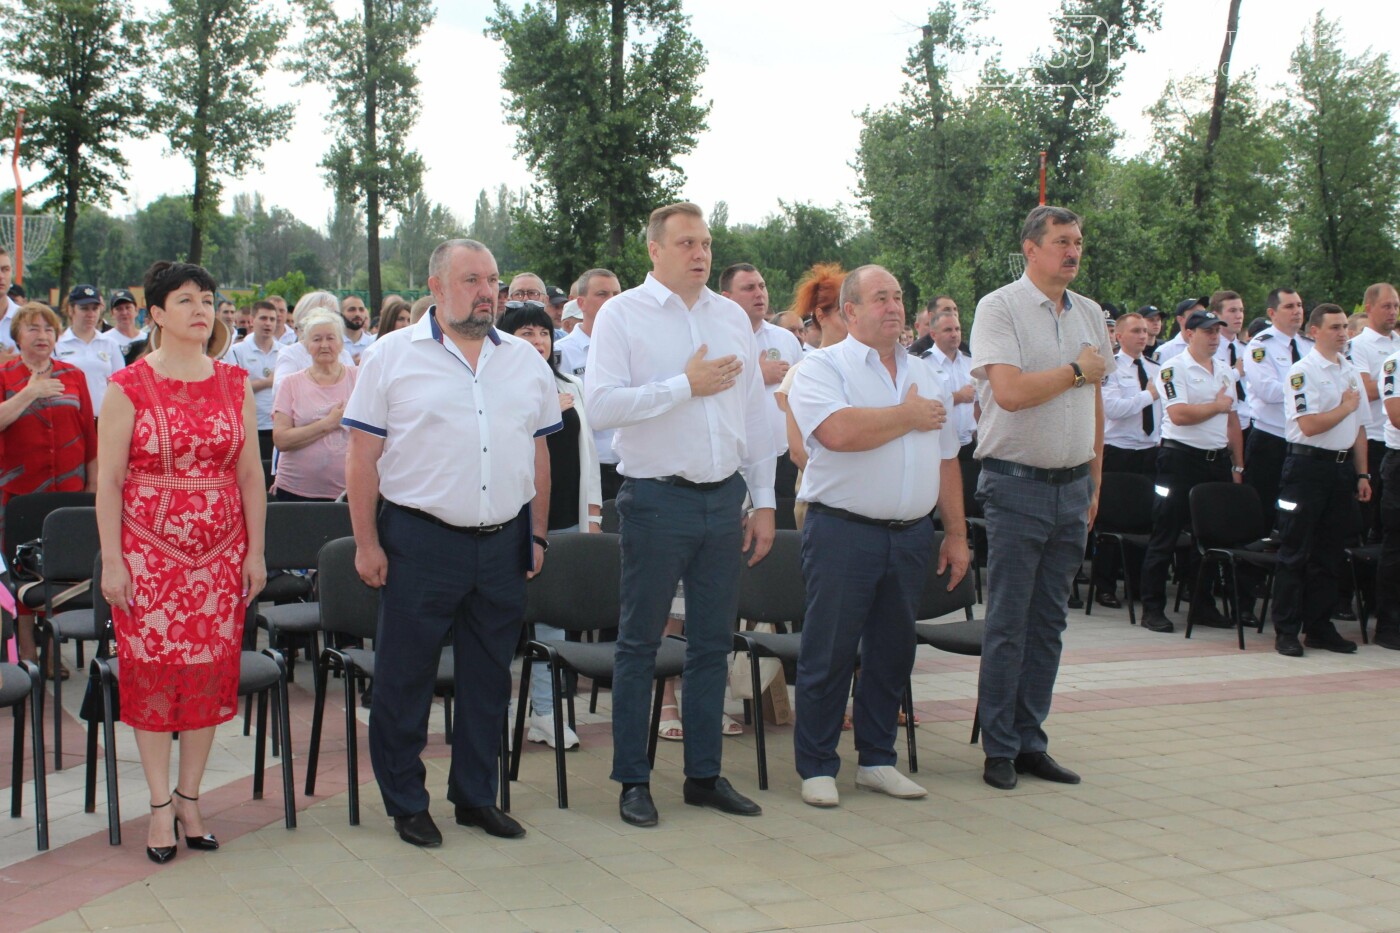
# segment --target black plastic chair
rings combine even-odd
[[[973,607],[976,602],[976,586],[971,573],[966,574],[952,591],[948,590],[950,572],[938,573],[938,552],[942,542],[941,537],[935,540],[916,614],[915,632],[916,644],[929,646],[946,652],[981,657],[985,621],[973,619]],[[918,763],[911,679],[905,698],[906,729],[910,772],[918,772]],[[959,611],[964,612],[964,619],[953,622],[936,622],[930,621]],[[975,711],[970,742],[975,743],[981,729]]]
[[[780,498],[776,500],[775,525],[776,530],[797,530],[795,512],[796,498]]]
[[[318,573],[320,628],[328,640],[317,661],[316,690],[305,786],[306,796],[314,796],[329,672],[339,671],[344,683],[349,824],[360,824],[356,690],[359,680],[372,681],[374,676],[374,650],[350,644],[370,643],[376,634],[379,611],[379,591],[364,584],[354,566],[356,549],[353,537],[344,537],[325,543],[315,561]],[[441,654],[435,680],[435,693],[445,698],[448,735],[450,739],[454,680],[452,648],[446,646]],[[502,809],[509,810],[509,784],[505,779],[505,758],[502,754]],[[343,639],[344,647],[330,643],[337,636]]]
[[[620,522],[615,499],[610,499],[603,502],[601,509],[601,516],[600,529],[603,533],[612,534],[618,534]]]
[[[981,461],[974,459],[964,460],[960,458],[959,463],[962,480],[964,511],[969,533],[969,544],[971,552],[971,567],[974,585],[976,602],[981,603],[983,599],[982,567],[987,563],[987,549],[986,520],[976,494],[981,471]]]
[[[44,557],[43,614],[35,616],[36,632],[41,644],[41,670],[59,670],[62,662],[59,645],[70,640],[77,642],[77,665],[83,665],[82,641],[98,641],[103,631],[96,620],[91,593],[78,600],[86,605],[81,608],[63,608],[57,612],[53,603],[55,596],[74,582],[90,580],[99,550],[99,542],[95,508],[66,506],[49,512],[44,519],[41,546]],[[55,676],[52,680],[54,714],[53,721],[53,770],[62,771],[63,677]]]
[[[620,614],[621,549],[617,534],[552,534],[549,558],[542,573],[527,583],[526,623],[532,627],[541,622],[571,633],[595,632],[617,627]],[[535,662],[548,664],[554,687],[555,754],[558,808],[568,808],[567,786],[562,729],[564,674],[571,672],[601,683],[613,681],[616,643],[560,640],[541,641],[530,639],[526,645],[520,680],[510,766],[511,780],[518,777],[532,669]],[[664,680],[680,675],[684,667],[684,645],[680,640],[664,638],[657,653],[651,723],[649,731],[648,758],[654,765]],[[573,723],[573,699],[569,698],[568,722]]]
[[[1344,553],[1352,578],[1355,610],[1359,624],[1363,644],[1369,644],[1368,630],[1370,618],[1374,603],[1374,596],[1367,600],[1368,587],[1363,584],[1369,582],[1373,585],[1368,590],[1374,595],[1374,573],[1379,564],[1382,550],[1380,545],[1365,545],[1345,548]],[[1372,568],[1371,580],[1363,581],[1362,567]]]
[[[46,778],[46,759],[43,742],[42,715],[43,684],[39,667],[32,662],[22,661],[18,664],[0,663],[0,709],[10,708],[14,717],[11,774],[11,818],[19,818],[22,814],[24,749],[26,711],[30,720],[35,803],[35,819],[38,851],[47,851],[49,846],[48,809]],[[11,629],[13,620],[6,614],[3,619],[3,635],[0,639],[1,650],[13,635]]]
[[[1256,490],[1247,484],[1218,482],[1198,484],[1190,490],[1189,505],[1196,544],[1202,558],[1192,599],[1208,599],[1213,573],[1229,571],[1225,579],[1228,603],[1237,632],[1240,651],[1245,649],[1239,585],[1239,568],[1241,564],[1257,568],[1266,573],[1266,593],[1271,592],[1273,578],[1278,562],[1278,553],[1267,539],[1270,529]],[[1269,600],[1266,594],[1259,617],[1257,632],[1263,633]],[[1194,626],[1189,612],[1184,636],[1190,638]]]
[[[1137,625],[1134,603],[1136,595],[1133,591],[1127,551],[1128,544],[1145,550],[1151,537],[1155,499],[1154,483],[1151,477],[1136,473],[1107,472],[1102,475],[1099,498],[1099,506],[1092,532],[1096,549],[1116,545],[1124,580],[1125,597],[1131,624]],[[1096,589],[1092,573],[1085,601],[1085,614],[1090,615],[1095,601]]]

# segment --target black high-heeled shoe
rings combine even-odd
[[[178,850],[179,833],[177,820],[174,828],[176,843],[175,845],[155,847],[147,846],[146,853],[149,859],[158,864],[165,864],[174,858]],[[171,806],[173,798],[163,804],[151,806],[152,811]]]
[[[188,848],[203,851],[213,851],[219,849],[220,845],[216,837],[210,833],[200,836],[186,834],[186,843]],[[199,798],[185,795],[177,788],[172,792],[183,800],[190,802],[197,802]],[[178,834],[179,818],[176,817],[176,837],[178,843]]]

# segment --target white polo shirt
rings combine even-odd
[[[18,350],[10,332],[14,317],[21,307],[6,295],[2,296],[6,303],[6,312],[3,318],[0,318],[0,346],[13,351]]]
[[[803,358],[799,341],[788,331],[764,320],[755,335],[760,356],[772,359],[781,359],[791,367]],[[786,414],[777,406],[775,397],[781,382],[763,386],[768,396],[769,417],[774,437],[774,449],[779,453],[787,452]]]
[[[1329,430],[1310,437],[1303,435],[1297,420],[1300,415],[1326,413],[1340,405],[1343,393],[1349,388],[1356,388],[1365,397],[1357,366],[1340,353],[1336,362],[1329,362],[1314,349],[1290,367],[1287,374],[1288,396],[1285,404],[1287,440],[1292,443],[1336,451],[1350,450],[1354,445],[1367,413],[1364,404],[1350,413]]]
[[[951,393],[972,385],[971,357],[960,350],[955,351],[953,358],[950,359],[934,344],[923,358],[929,361],[943,372],[947,378]],[[977,425],[974,402],[959,403],[955,402],[949,410],[951,423],[955,427],[960,446],[964,446],[972,441],[975,434]]]
[[[361,368],[342,421],[346,426],[386,440],[378,465],[380,494],[388,501],[425,512],[458,527],[487,526],[511,521],[534,496],[535,438],[559,430],[563,423],[553,371],[530,343],[492,329],[484,341],[475,371],[437,324],[435,305],[418,323],[388,335]]]
[[[1155,355],[1156,362],[1160,365],[1165,365],[1170,360],[1180,355],[1186,351],[1187,347],[1182,333],[1179,332],[1160,346]]]
[[[1286,377],[1293,363],[1291,346],[1296,343],[1300,360],[1312,350],[1314,343],[1300,332],[1290,339],[1271,325],[1259,333],[1249,344],[1245,364],[1246,379],[1254,426],[1278,437],[1285,437],[1285,412],[1284,408]]]
[[[254,336],[250,334],[241,341],[234,343],[229,352],[229,361],[250,373],[251,377],[257,379],[272,377],[282,346],[273,339],[269,350],[265,352],[258,347]],[[259,430],[270,430],[273,426],[272,417],[273,387],[253,391],[257,415],[257,426]]]
[[[296,331],[292,326],[288,325],[285,332],[279,337],[275,336],[274,339],[280,344],[284,346],[289,346],[298,342]]]
[[[766,405],[772,404],[756,364],[758,349],[749,318],[737,304],[704,287],[692,309],[649,273],[644,283],[609,299],[597,316],[586,365],[585,396],[590,419],[601,428],[617,428],[614,445],[621,474],[634,479],[675,475],[694,482],[717,482],[742,469],[755,508],[775,508],[773,484],[776,456]],[[727,390],[700,398],[693,398],[684,368],[701,345],[706,345],[709,360],[734,355],[746,363],[736,384]]]
[[[1400,351],[1388,357],[1382,364],[1379,384],[1382,402],[1388,399],[1400,398],[1400,387],[1397,387],[1397,369],[1400,369]],[[1400,430],[1392,425],[1387,415],[1384,428],[1386,446],[1390,449],[1400,450]],[[1372,470],[1376,470],[1379,465],[1371,464]]]
[[[555,343],[555,348],[560,357],[559,366],[561,372],[574,376],[582,380],[586,394],[588,383],[586,375],[588,352],[591,341],[591,336],[583,331],[582,326],[578,326],[564,338]],[[619,457],[614,450],[614,441],[615,429],[599,429],[595,427],[593,431],[596,451],[600,463],[616,465]]]
[[[951,421],[936,431],[912,431],[871,451],[837,452],[823,447],[814,433],[831,415],[848,408],[887,408],[902,403],[911,385],[916,385],[921,396],[941,401],[950,414],[954,410],[948,376],[932,361],[911,356],[901,347],[895,346],[896,377],[892,380],[877,351],[850,335],[836,345],[809,353],[793,380],[788,400],[809,457],[797,498],[883,520],[913,520],[931,513],[938,500],[940,475],[937,465],[941,460],[956,459],[959,449],[957,432]]]
[[[1385,337],[1367,325],[1350,343],[1349,355],[1352,362],[1359,370],[1368,374],[1379,386],[1382,374],[1382,365],[1389,356],[1400,350],[1400,336],[1393,332]],[[1365,419],[1366,432],[1369,440],[1380,442],[1385,441],[1385,425],[1387,420],[1384,411],[1383,402],[1378,393],[1377,400],[1368,400],[1363,397],[1362,409]]]
[[[1209,367],[1201,365],[1188,351],[1175,358],[1157,373],[1157,384],[1163,409],[1162,437],[1205,451],[1219,450],[1228,446],[1228,412],[1219,413],[1200,423],[1182,426],[1174,424],[1167,413],[1172,406],[1179,404],[1204,404],[1214,401],[1222,389],[1226,390],[1234,401],[1234,411],[1239,404],[1235,394],[1236,372],[1212,359]]]
[[[361,360],[364,350],[375,342],[376,337],[366,329],[362,329],[359,338],[353,341],[346,337],[344,344],[346,351],[350,353],[357,366]]]
[[[95,414],[100,413],[102,402],[110,377],[125,366],[121,347],[104,333],[96,333],[91,341],[82,341],[70,328],[65,330],[56,343],[53,354],[54,358],[78,367],[85,375]]]
[[[1164,413],[1160,398],[1154,400],[1150,391],[1142,387],[1136,361],[1120,350],[1116,355],[1117,366],[1113,373],[1104,378],[1102,390],[1105,423],[1104,432],[1104,445],[1126,450],[1142,450],[1158,446],[1162,433]],[[1144,355],[1140,358],[1149,381],[1155,381],[1161,367]],[[1153,413],[1153,430],[1149,434],[1143,430],[1142,411],[1150,406]]]

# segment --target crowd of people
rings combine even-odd
[[[907,799],[927,792],[897,769],[896,733],[914,656],[914,619],[929,560],[956,586],[972,561],[964,512],[964,476],[976,475],[989,580],[978,700],[988,785],[1011,789],[1022,774],[1072,784],[1080,777],[1050,756],[1045,730],[1073,585],[1089,556],[1100,604],[1115,608],[1120,577],[1142,598],[1144,629],[1170,633],[1165,590],[1172,570],[1192,581],[1189,493],[1200,482],[1248,484],[1279,552],[1272,599],[1276,651],[1357,650],[1333,625],[1342,603],[1342,549],[1351,542],[1380,542],[1376,644],[1400,649],[1400,452],[1396,288],[1380,283],[1365,291],[1363,317],[1281,287],[1268,294],[1266,324],[1246,328],[1244,300],[1229,289],[1178,303],[1170,340],[1156,306],[1126,312],[1071,291],[1085,246],[1080,218],[1061,207],[1032,210],[1021,232],[1026,274],[979,300],[966,342],[956,300],[940,294],[909,320],[899,280],[879,266],[816,265],[800,279],[791,308],[774,312],[761,269],[744,262],[723,269],[711,291],[710,235],[700,208],[684,202],[655,210],[646,229],[652,271],[628,290],[610,269],[588,269],[565,291],[526,271],[504,281],[488,248],[470,239],[444,241],[428,261],[429,296],[411,304],[391,294],[373,316],[359,297],[311,291],[290,307],[277,295],[237,308],[198,265],[158,262],[146,276],[143,311],[130,291],[75,286],[61,311],[11,298],[0,329],[0,492],[5,500],[37,491],[94,491],[123,679],[122,718],[135,729],[152,796],[151,859],[173,858],[177,823],[195,848],[217,848],[197,812],[199,787],[215,725],[232,716],[243,608],[261,591],[265,501],[349,501],[360,578],[382,592],[369,742],[375,774],[398,835],[414,845],[439,845],[420,757],[441,645],[455,643],[456,704],[448,794],[458,823],[510,838],[526,830],[495,806],[498,754],[529,579],[546,571],[550,536],[601,531],[604,502],[616,502],[622,563],[611,737],[621,819],[639,827],[658,823],[648,755],[655,656],[666,633],[685,633],[684,677],[665,686],[660,737],[684,742],[684,802],[753,817],[762,809],[722,777],[722,736],[742,731],[723,711],[741,565],[762,562],[774,541],[778,501],[795,501],[807,603],[796,679],[795,761],[804,802],[837,807],[840,733],[854,729],[857,786]],[[1155,490],[1151,541],[1125,564],[1088,546],[1105,472],[1148,475]],[[1251,618],[1264,576],[1243,574],[1233,621],[1215,607],[1216,586],[1203,578],[1190,594],[1192,623],[1222,626]],[[552,680],[541,664],[532,681],[528,741],[577,745],[580,737],[553,722]],[[172,731],[183,734],[177,781],[169,778]],[[32,624],[20,626],[22,652],[34,656]],[[8,288],[9,256],[0,251],[0,284]],[[535,638],[560,639],[562,631],[538,625]]]

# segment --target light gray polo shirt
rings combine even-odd
[[[1015,412],[1006,411],[996,404],[984,367],[993,364],[1013,365],[1023,372],[1038,372],[1075,362],[1084,346],[1096,346],[1106,362],[1106,375],[1114,372],[1116,365],[1099,304],[1066,289],[1062,311],[1057,313],[1051,301],[1025,276],[985,296],[978,302],[971,331],[972,370],[982,411],[978,427],[977,459],[989,457],[1047,469],[1063,469],[1086,463],[1094,457],[1095,419],[1095,386],[1091,384],[1066,391],[1039,406]]]

